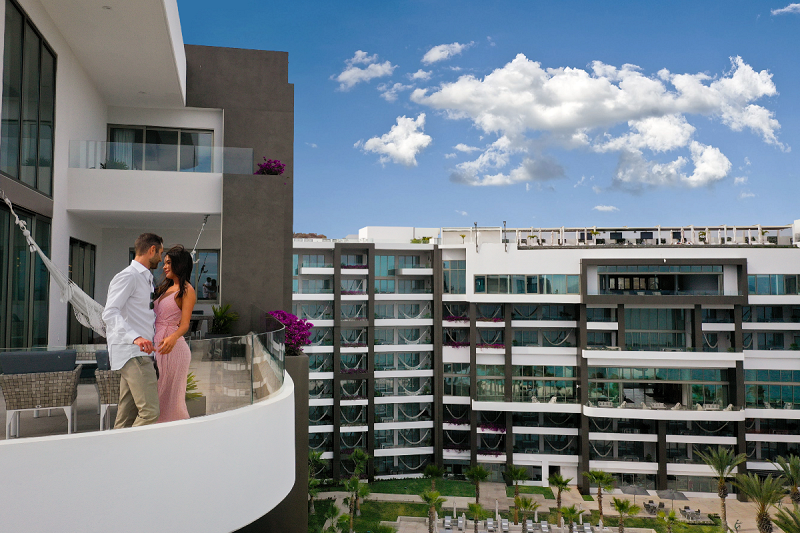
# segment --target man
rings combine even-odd
[[[111,370],[121,370],[120,392],[115,429],[156,423],[159,415],[159,402],[157,390],[157,380],[153,357],[153,348],[155,316],[153,309],[153,277],[151,271],[160,263],[163,250],[163,238],[151,233],[144,233],[137,238],[135,244],[135,256],[130,265],[115,276],[110,283],[107,300],[103,316],[106,326]]]

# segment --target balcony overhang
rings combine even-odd
[[[59,0],[40,0],[82,66],[93,81],[108,105],[131,107],[167,108],[184,107],[186,100],[186,60],[178,10],[177,0],[138,0],[134,2],[115,0],[77,0],[66,2]]]

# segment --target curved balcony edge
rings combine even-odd
[[[234,410],[187,420],[127,429],[0,441],[0,470],[4,473],[0,496],[6,509],[13,510],[5,515],[3,526],[10,531],[47,532],[54,531],[117,532],[122,533],[191,531],[199,533],[217,533],[233,531],[249,524],[275,508],[289,493],[295,482],[294,384],[287,372],[282,387],[267,399]],[[42,512],[41,504],[47,505],[47,512]]]

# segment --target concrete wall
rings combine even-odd
[[[295,383],[295,449],[296,453],[295,476],[295,483],[289,495],[270,512],[254,522],[241,529],[236,533],[306,533],[308,528],[308,488],[307,484],[308,474],[308,463],[306,459],[309,451],[308,444],[308,355],[286,357],[286,371]]]
[[[222,302],[240,314],[234,334],[243,333],[250,323],[254,305],[266,311],[277,309],[289,310],[291,305],[291,257],[292,253],[294,92],[293,85],[288,83],[288,53],[187,45],[187,105],[193,107],[224,108],[224,147],[253,148],[256,163],[264,157],[280,160],[287,165],[283,176],[223,175],[221,278],[225,281],[221,286]]]

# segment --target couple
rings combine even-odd
[[[154,288],[151,270],[157,268],[163,257],[163,238],[151,233],[143,233],[135,241],[135,256],[131,264],[112,279],[103,316],[106,326],[111,369],[121,371],[120,391],[115,429],[190,418],[185,403],[186,383],[191,353],[183,336],[188,331],[193,308],[196,301],[196,291],[189,282],[193,265],[191,254],[178,244],[165,252],[164,263],[164,281]],[[160,371],[157,376],[154,362]]]

